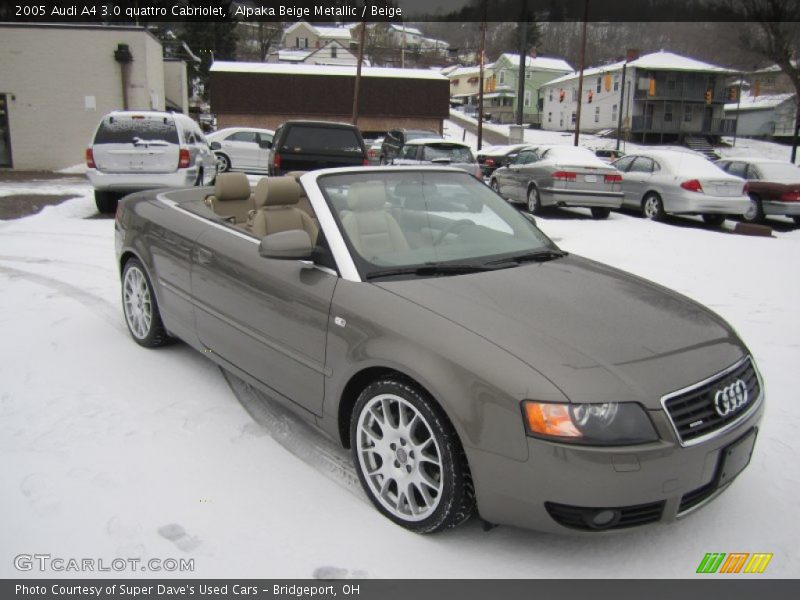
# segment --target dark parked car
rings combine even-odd
[[[149,192],[123,198],[115,225],[116,260],[122,278],[122,308],[131,335],[141,346],[158,346],[174,335],[270,396],[350,450],[365,493],[382,514],[408,529],[426,534],[458,525],[476,512],[486,521],[557,532],[596,532],[672,521],[697,509],[725,490],[748,465],[764,408],[764,387],[748,348],[723,318],[684,296],[614,268],[561,251],[528,218],[471,175],[446,167],[366,167],[312,171],[299,177],[265,177],[255,189],[253,224],[227,218],[238,205],[251,202],[246,176],[235,172],[217,182],[214,203],[204,201],[208,188]],[[313,215],[297,207],[306,195]]]
[[[318,121],[287,121],[276,130],[269,153],[269,175],[282,175],[291,171],[308,171],[325,168],[368,165],[366,149],[359,129],[351,124]]]
[[[403,146],[410,140],[421,138],[442,138],[439,134],[432,130],[393,129],[387,132],[382,145],[379,160],[379,164],[390,164],[394,158],[398,156]]]
[[[515,144],[513,145],[506,145],[490,146],[477,152],[476,157],[482,171],[483,177],[489,178],[496,169],[501,167],[515,158],[521,149],[531,146],[528,144]]]
[[[717,165],[729,174],[748,180],[749,195],[753,204],[743,215],[746,220],[755,222],[760,221],[767,215],[784,215],[792,218],[796,224],[800,225],[800,168],[790,162],[756,158],[752,159],[741,158],[718,160]]]

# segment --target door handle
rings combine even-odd
[[[213,262],[213,258],[214,256],[212,252],[206,249],[198,248],[195,253],[196,263],[203,265],[207,265]]]

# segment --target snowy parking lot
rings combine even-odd
[[[5,527],[0,540],[0,577],[19,577],[12,560],[20,553],[46,553],[60,557],[193,558],[195,577],[554,578],[599,577],[692,577],[705,552],[767,552],[775,554],[764,577],[795,577],[800,570],[797,554],[800,438],[800,408],[791,379],[800,359],[800,271],[794,262],[800,254],[800,231],[782,219],[771,238],[742,236],[705,227],[699,219],[673,219],[661,224],[614,212],[607,221],[591,220],[588,211],[560,212],[537,220],[541,228],[566,250],[619,267],[679,291],[717,311],[734,326],[751,349],[766,382],[767,409],[751,464],[727,492],[702,510],[677,523],[598,537],[560,537],[501,526],[484,533],[477,519],[452,532],[428,537],[409,533],[379,515],[362,494],[347,454],[181,343],[156,351],[139,348],[129,337],[119,304],[119,279],[114,258],[113,220],[97,218],[90,187],[78,181],[58,190],[78,197],[21,220],[0,221],[0,382],[0,466],[5,479],[0,495]]]

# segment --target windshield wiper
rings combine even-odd
[[[425,264],[425,265],[382,270],[370,272],[365,275],[365,279],[370,279],[403,275],[431,276],[470,273],[495,270],[502,267],[471,263],[455,263],[451,264]]]
[[[543,249],[500,259],[486,263],[486,264],[493,265],[510,262],[522,263],[525,262],[543,262],[564,257],[568,255],[568,253],[564,251],[552,249]]]

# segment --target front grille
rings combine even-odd
[[[665,502],[661,501],[652,503],[622,507],[601,508],[579,507],[547,502],[545,504],[546,510],[551,517],[560,524],[566,527],[588,531],[595,531],[633,527],[659,521],[663,513]],[[608,511],[616,513],[614,519],[606,526],[592,525],[592,518],[599,513]]]
[[[732,370],[724,373],[697,387],[669,398],[664,402],[664,406],[682,443],[690,442],[720,429],[732,422],[754,407],[761,391],[757,373],[749,356],[744,362]],[[747,390],[747,402],[724,416],[720,416],[715,407],[715,394],[734,384],[739,378],[743,381]]]

